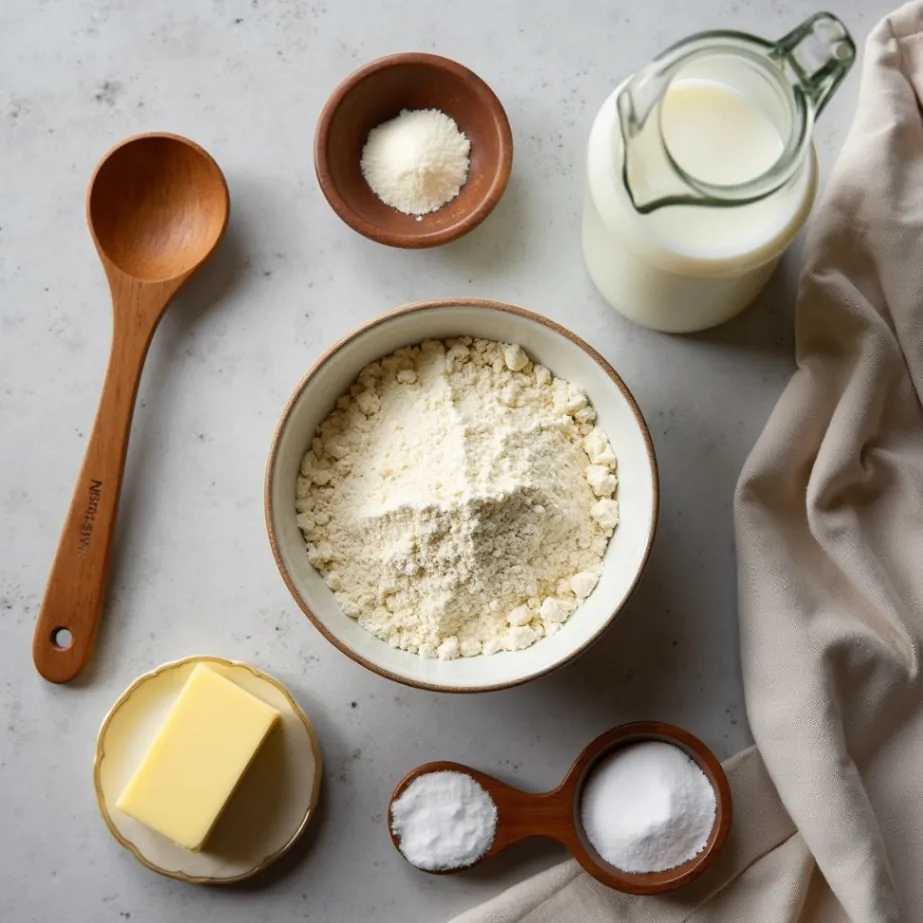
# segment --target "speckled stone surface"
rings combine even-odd
[[[632,326],[605,306],[584,275],[578,243],[585,143],[593,114],[615,82],[668,44],[700,28],[726,27],[779,36],[816,9],[813,1],[555,0],[449,3],[344,0],[3,0],[0,11],[0,559],[0,921],[18,923],[194,920],[198,923],[374,919],[389,923],[439,922],[561,857],[552,845],[526,845],[472,874],[434,878],[412,870],[391,847],[384,819],[389,792],[409,767],[432,758],[466,760],[528,788],[555,785],[578,750],[601,730],[630,719],[653,716],[686,725],[725,756],[748,744],[736,645],[732,494],[739,470],[792,368],[792,309],[798,262],[793,252],[757,304],[736,322],[704,335],[675,339]],[[362,320],[409,300],[467,293],[517,302],[567,324],[605,354],[633,389],[652,429],[663,477],[661,528],[647,574],[618,624],[580,661],[527,687],[482,697],[446,697],[405,689],[364,671],[322,640],[296,608],[274,568],[263,524],[261,475],[274,423],[293,386],[323,348]],[[97,813],[90,773],[96,728],[112,702],[136,675],[166,660],[207,652],[250,661],[286,682],[315,721],[328,765],[321,808],[301,847],[269,874],[244,887],[211,890],[152,875],[114,842]],[[30,664],[31,631],[97,402],[111,334],[107,287],[84,224],[85,184],[102,152],[128,134],[157,129],[188,134],[212,152],[228,175],[233,205],[229,237],[210,265],[171,307],[155,339],[140,391],[103,630],[93,665],[77,683],[60,689],[41,681]],[[433,252],[393,252],[361,239],[338,221],[316,187],[312,165],[313,127],[325,97],[352,68],[381,54],[428,49],[460,60],[488,80],[507,107],[516,143],[513,179],[495,214],[467,239]],[[816,138],[825,177],[851,119],[858,82],[855,72],[822,117]],[[843,0],[835,6],[860,42],[890,4],[882,0]]]

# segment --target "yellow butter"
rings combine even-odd
[[[190,675],[146,755],[116,803],[120,810],[187,849],[200,851],[234,791],[259,748],[280,715],[275,709],[203,664],[198,664]]]

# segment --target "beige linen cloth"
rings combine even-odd
[[[923,616],[923,119],[923,2],[912,3],[885,19],[868,39],[856,119],[809,233],[798,307],[796,372],[743,471],[736,499],[742,660],[749,717],[757,747],[728,761],[736,818],[727,847],[714,867],[695,884],[672,895],[641,899],[608,891],[569,862],[553,868],[459,918],[455,923],[681,923],[846,923],[923,922],[923,680],[920,669]]]

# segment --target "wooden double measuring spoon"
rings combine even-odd
[[[185,138],[167,134],[147,134],[129,138],[110,151],[99,164],[90,183],[87,204],[88,224],[109,283],[113,305],[113,335],[109,364],[97,414],[38,618],[33,643],[33,658],[40,675],[55,683],[71,681],[89,661],[100,617],[136,393],[147,350],[159,321],[174,295],[213,252],[226,230],[229,214],[228,186],[217,164],[205,150]]]
[[[623,892],[642,895],[662,893],[684,886],[700,876],[714,860],[727,838],[732,816],[731,795],[727,779],[718,759],[700,740],[680,728],[660,722],[637,722],[617,727],[599,736],[582,751],[560,785],[551,792],[536,794],[522,792],[485,773],[455,762],[430,762],[417,767],[399,783],[391,798],[391,806],[417,778],[428,773],[447,771],[468,774],[492,797],[497,809],[497,826],[492,844],[475,865],[496,855],[514,843],[533,837],[551,838],[564,845],[585,870],[604,885]],[[601,759],[620,747],[645,741],[660,741],[681,748],[702,770],[716,793],[716,818],[704,849],[686,863],[665,871],[644,873],[627,873],[607,863],[590,844],[582,828],[580,802],[584,784]],[[390,805],[388,817],[393,844],[400,852],[400,838],[394,831]],[[434,874],[448,874],[465,869],[443,869]]]

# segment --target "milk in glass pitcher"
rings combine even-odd
[[[603,296],[624,315],[648,327],[675,333],[699,330],[727,321],[752,301],[807,218],[815,197],[817,170],[812,140],[813,123],[854,62],[855,46],[843,24],[831,14],[818,13],[776,43],[728,30],[700,33],[678,43],[618,87],[597,114],[588,143],[588,185],[583,224],[583,250],[590,275]]]

